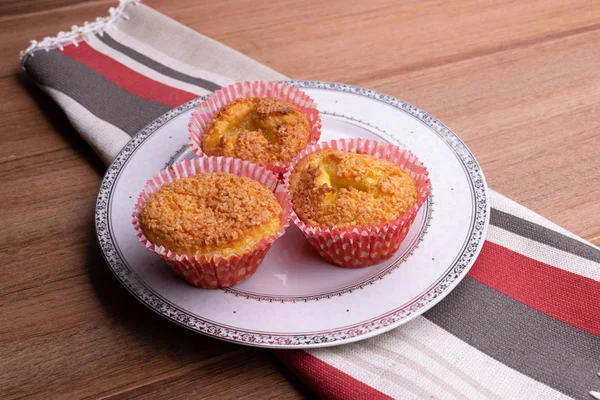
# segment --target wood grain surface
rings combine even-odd
[[[149,0],[145,3],[173,18],[291,77],[338,81],[376,89],[401,98],[434,114],[461,136],[480,161],[490,187],[598,245],[600,237],[600,2],[585,0],[506,1],[502,0],[420,1],[371,0],[367,1],[299,1],[258,2],[254,0],[208,1],[186,0]],[[21,74],[17,55],[29,42],[106,14],[113,1],[0,1],[0,266],[0,398],[262,398],[293,399],[310,397],[310,392],[285,371],[269,352],[216,341],[181,329],[147,310],[122,288],[105,266],[95,240],[93,224],[94,205],[104,166],[75,132],[57,106]]]

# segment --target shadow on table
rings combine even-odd
[[[189,362],[189,358],[202,361],[201,384],[213,382],[217,383],[230,378],[241,383],[246,382],[250,385],[253,380],[255,383],[246,389],[268,392],[267,388],[258,389],[257,385],[280,385],[286,379],[301,398],[314,398],[312,394],[297,378],[281,365],[271,351],[238,345],[210,338],[184,328],[165,319],[136,300],[117,280],[103,260],[99,247],[95,241],[88,246],[86,267],[92,286],[99,300],[109,314],[109,318],[134,335],[140,342],[140,347],[152,346],[156,354],[181,355],[181,359]],[[211,367],[209,358],[216,358],[215,365]],[[264,378],[265,374],[271,376],[267,382]],[[220,390],[223,390],[223,385],[219,384]],[[155,390],[148,387],[149,391]]]

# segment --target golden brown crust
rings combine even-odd
[[[274,195],[269,189],[253,179],[222,172],[200,174],[177,180],[164,186],[147,200],[141,214],[141,225],[145,235],[154,244],[161,245],[178,254],[217,254],[226,256],[234,253],[241,254],[261,240],[278,231],[281,227],[279,216],[282,209]]]
[[[216,114],[202,138],[202,149],[205,154],[215,156],[230,156],[268,165],[272,165],[291,160],[307,145],[311,135],[311,126],[306,116],[293,105],[273,98],[249,98],[236,100],[226,105]]]
[[[400,218],[417,200],[416,183],[412,177],[396,165],[388,161],[368,155],[353,153],[332,149],[326,149],[308,155],[296,165],[290,177],[290,190],[294,209],[300,219],[307,224],[313,226],[342,227],[355,226],[359,227],[385,223]]]

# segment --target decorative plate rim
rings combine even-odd
[[[200,318],[166,301],[137,277],[120,255],[110,230],[109,211],[111,198],[117,179],[130,158],[134,155],[141,144],[159,128],[174,118],[199,104],[206,96],[190,101],[167,112],[146,126],[129,141],[109,166],[102,180],[96,204],[95,222],[98,242],[104,258],[117,279],[136,297],[145,305],[162,316],[180,325],[197,332],[219,339],[253,346],[277,348],[302,348],[321,347],[348,343],[374,336],[394,328],[423,313],[441,300],[462,280],[475,261],[484,243],[490,216],[490,205],[485,178],[476,159],[461,139],[442,123],[427,113],[403,101],[376,91],[339,83],[301,80],[297,81],[283,81],[283,83],[302,88],[340,91],[366,97],[389,105],[427,125],[454,152],[468,176],[474,198],[475,212],[467,243],[445,275],[419,297],[400,307],[366,321],[335,330],[302,334],[273,334],[239,329]]]

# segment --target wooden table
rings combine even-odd
[[[253,0],[211,1],[183,0],[147,0],[149,6],[292,77],[345,82],[379,90],[401,98],[433,113],[463,138],[482,164],[489,186],[596,244],[600,242],[600,2],[589,0],[506,1],[502,0],[424,1],[371,0],[350,2],[339,0],[302,2],[291,0],[264,3]],[[57,106],[21,75],[17,54],[31,39],[39,39],[104,14],[115,1],[40,0],[0,1],[0,268],[0,398],[129,398],[133,397],[198,398],[300,398],[311,394],[277,363],[269,352],[216,341],[175,326],[145,308],[122,288],[105,265],[95,240],[93,223],[94,203],[104,167],[75,132]]]

